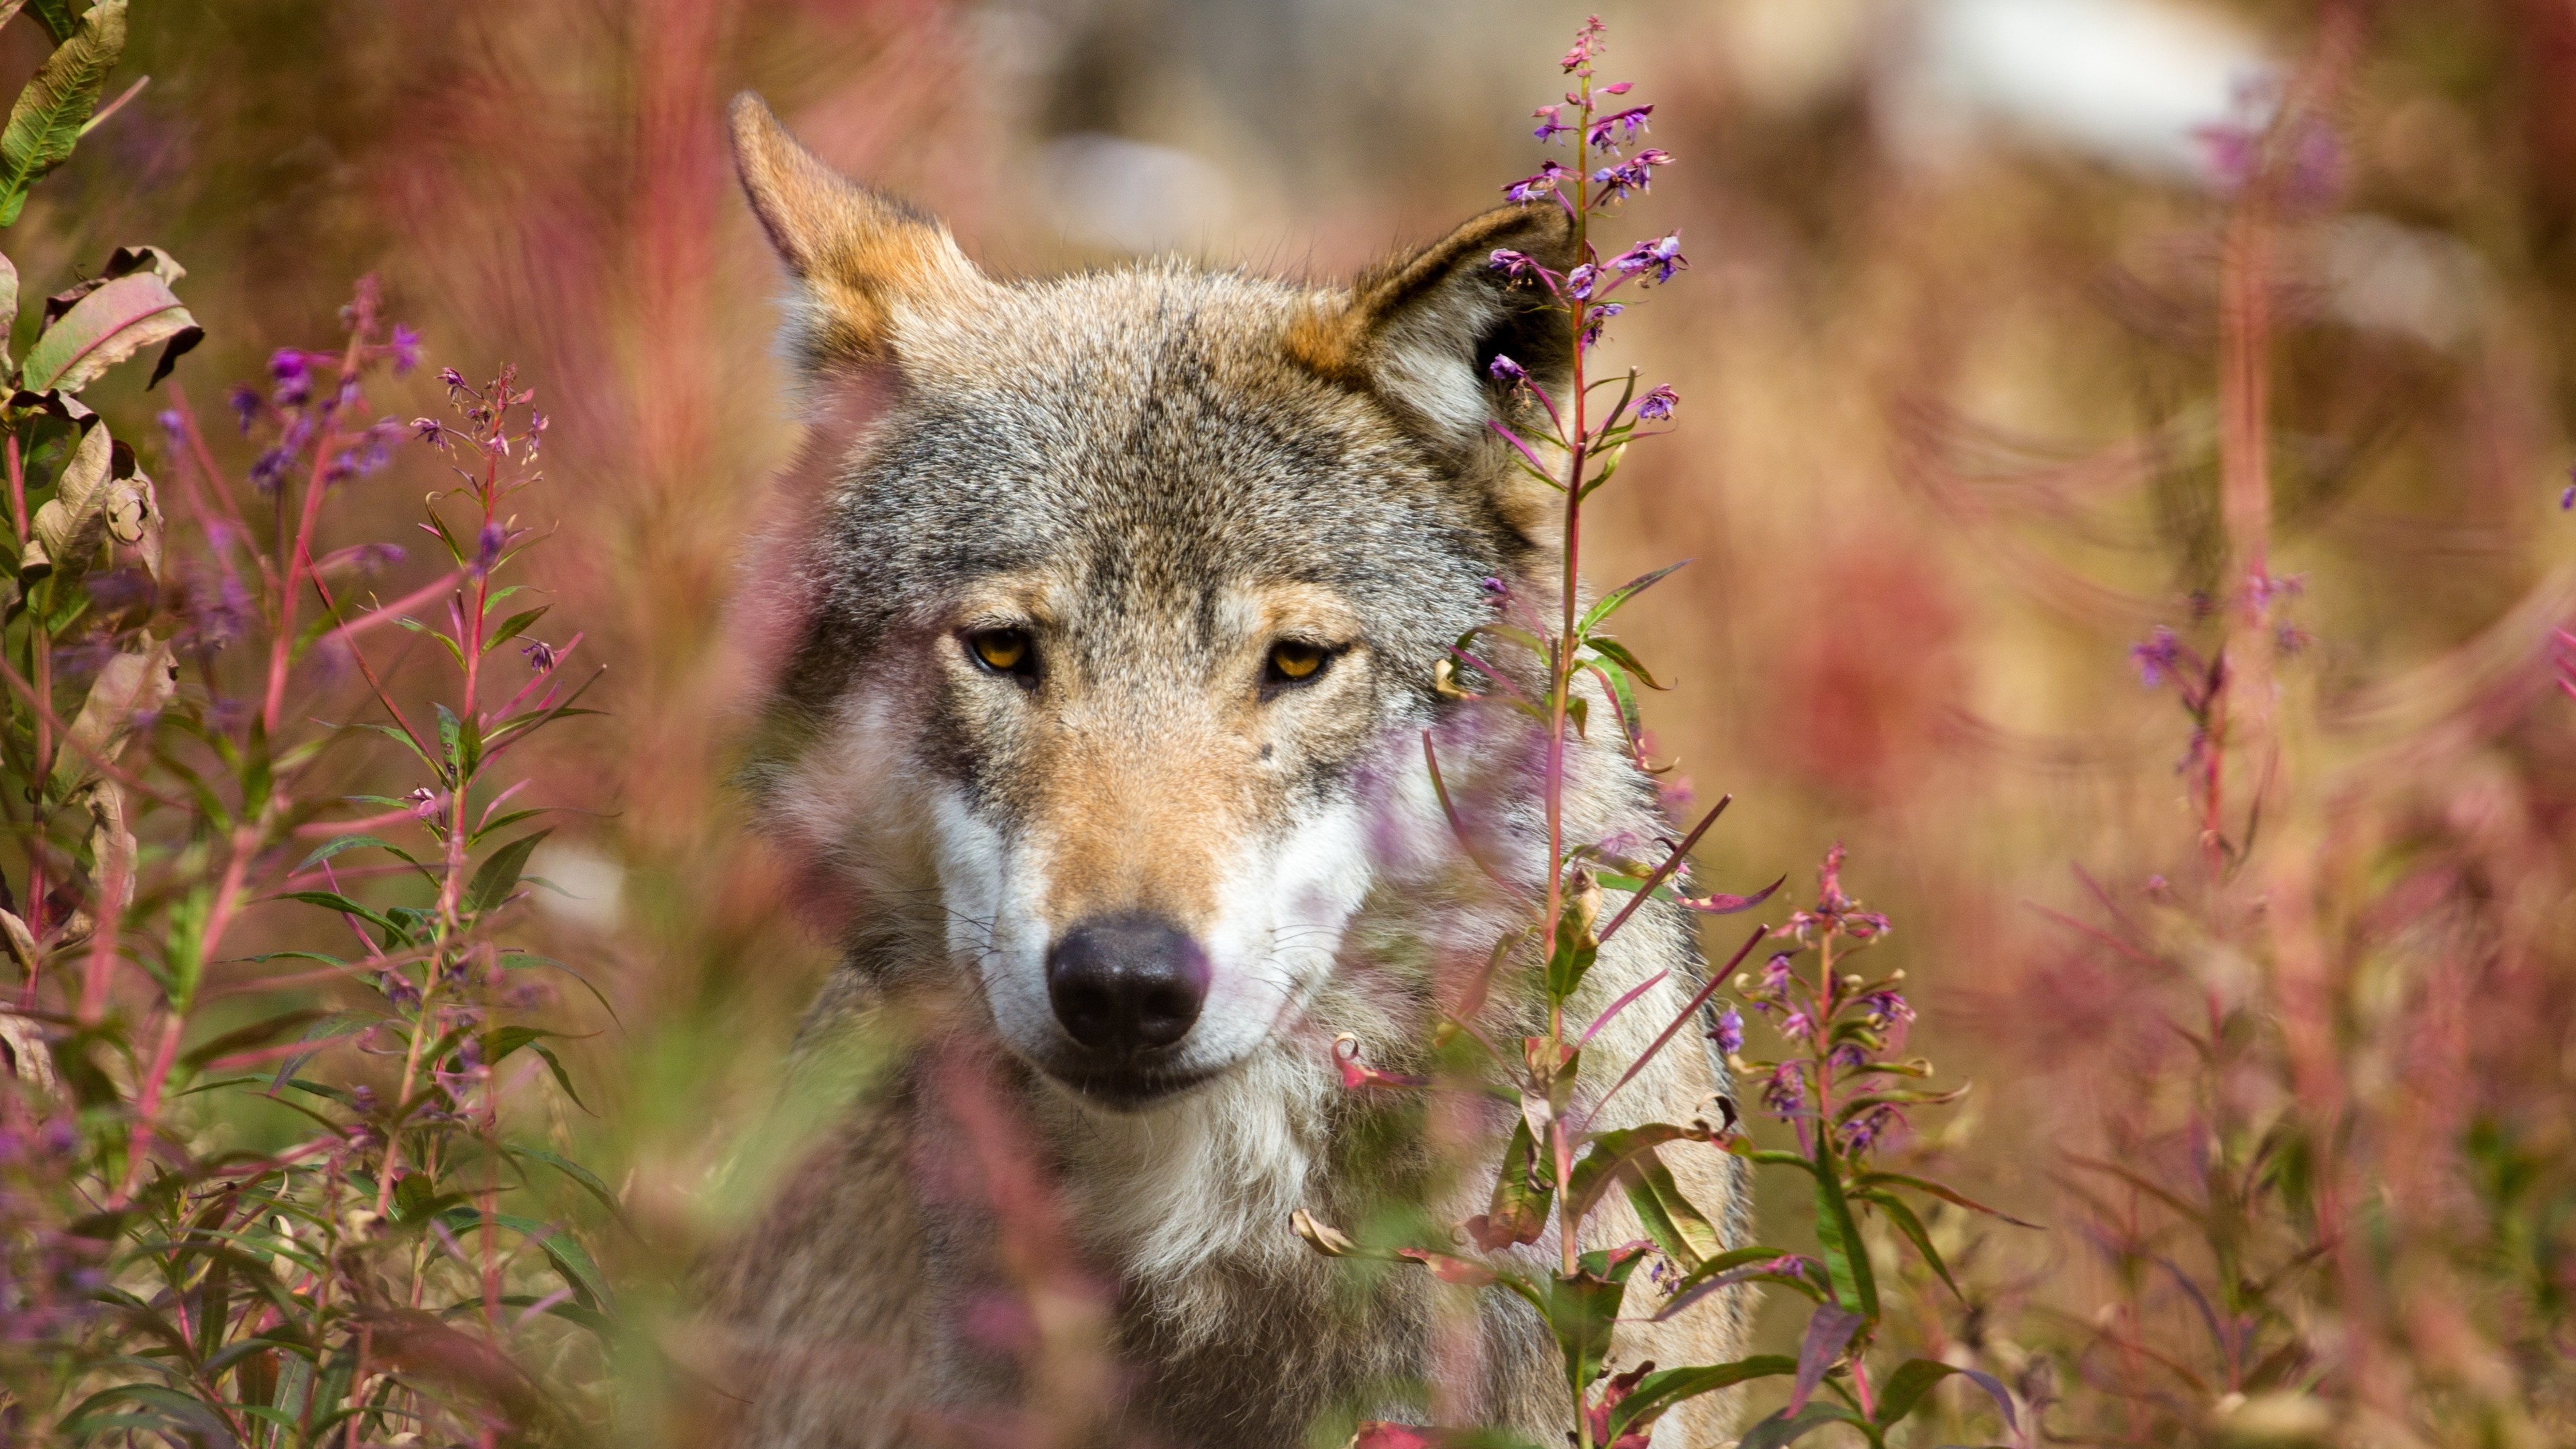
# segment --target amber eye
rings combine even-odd
[[[1025,633],[1014,629],[990,629],[977,631],[967,636],[968,649],[978,663],[992,672],[1027,676],[1034,674],[1035,657],[1031,642]]]
[[[1294,683],[1310,680],[1321,672],[1329,659],[1327,649],[1305,641],[1283,640],[1273,646],[1267,659],[1267,670],[1273,680]]]

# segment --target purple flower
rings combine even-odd
[[[1762,987],[1767,992],[1775,994],[1786,990],[1791,978],[1792,958],[1789,952],[1781,952],[1773,955],[1766,963],[1763,970]]]
[[[1678,401],[1677,392],[1668,384],[1661,384],[1652,389],[1637,404],[1637,416],[1641,422],[1656,422],[1669,420],[1672,416]]]
[[[1531,114],[1542,123],[1533,132],[1535,138],[1544,143],[1551,142],[1556,135],[1574,128],[1561,123],[1560,117],[1564,107],[1557,105],[1539,107]]]
[[[420,441],[443,448],[444,426],[438,420],[424,416],[415,418],[410,425],[412,429]]]
[[[1507,597],[1510,591],[1507,583],[1500,578],[1488,576],[1481,581],[1480,588],[1488,594],[1498,599]]]
[[[1511,281],[1518,282],[1543,277],[1546,271],[1532,258],[1523,253],[1508,249],[1496,249],[1489,256],[1489,268],[1501,272]]]
[[[2129,652],[2139,671],[2144,687],[2152,689],[2158,687],[2168,675],[2180,675],[2183,650],[2177,637],[2170,628],[2160,625],[2155,628],[2148,641],[2132,646]]]
[[[1517,204],[1523,204],[1557,193],[1561,179],[1569,173],[1557,162],[1551,160],[1544,163],[1537,173],[1505,186],[1504,190],[1507,200]]]
[[[266,449],[253,463],[249,476],[255,487],[263,493],[273,493],[278,490],[295,458],[295,453],[284,445]]]
[[[1488,374],[1496,380],[1516,385],[1527,380],[1527,372],[1521,365],[1506,355],[1497,354],[1488,365]]]
[[[183,442],[185,433],[185,419],[176,409],[162,410],[156,417],[156,422],[165,434],[170,446],[177,447]]]
[[[280,349],[271,356],[269,368],[275,386],[273,395],[277,406],[284,408],[300,405],[309,398],[311,385],[310,364],[306,354],[294,349]]]
[[[2562,492],[2559,502],[2559,506],[2564,512],[2576,508],[2576,482],[2572,482]]]
[[[426,786],[416,788],[403,797],[411,805],[411,813],[418,819],[425,821],[434,817],[440,810],[441,798]]]
[[[1591,297],[1598,274],[1595,267],[1588,263],[1575,266],[1565,275],[1563,289],[1569,296],[1587,300]]]
[[[1916,1012],[1899,992],[1891,988],[1873,992],[1863,998],[1861,1005],[1870,1014],[1874,1024],[1880,1027],[1909,1024],[1916,1019]]]
[[[1714,1029],[1708,1034],[1723,1056],[1732,1056],[1741,1051],[1744,1044],[1743,1018],[1733,1006],[1729,1006],[1719,1014]]]
[[[1599,303],[1588,308],[1580,344],[1587,350],[1597,344],[1607,323],[1625,310],[1621,303]]]
[[[390,352],[396,374],[406,374],[417,366],[420,360],[421,336],[416,330],[406,325],[397,324],[391,333]]]
[[[1605,263],[1609,268],[1627,274],[1654,273],[1650,279],[1641,279],[1641,285],[1667,283],[1677,271],[1690,265],[1681,252],[1678,233],[1662,237],[1640,242]]]
[[[415,1008],[421,1001],[421,993],[418,987],[399,971],[387,970],[380,973],[377,984],[391,1003],[399,1009]]]
[[[1614,132],[1618,140],[1630,139],[1647,129],[1647,119],[1653,109],[1652,105],[1642,105],[1595,119],[1591,124],[1587,139],[1593,148],[1607,150],[1614,145]]]
[[[1652,168],[1668,164],[1673,160],[1671,154],[1658,148],[1648,148],[1618,165],[1601,168],[1593,173],[1592,180],[1610,191],[1612,200],[1623,199],[1633,193],[1641,193],[1650,189]]]
[[[1778,1025],[1782,1035],[1793,1041],[1805,1041],[1814,1033],[1814,1020],[1808,1012],[1802,1009],[1790,1012]]]
[[[1890,1132],[1905,1124],[1903,1116],[1893,1106],[1881,1105],[1863,1113],[1842,1125],[1840,1131],[1846,1153],[1856,1158],[1867,1153]]]
[[[227,405],[234,414],[241,433],[247,435],[262,406],[260,394],[250,385],[235,383],[227,391]]]
[[[1783,1062],[1774,1069],[1762,1090],[1762,1100],[1767,1109],[1784,1118],[1795,1115],[1804,1108],[1804,1079],[1799,1063]]]
[[[505,531],[496,520],[485,524],[479,534],[477,558],[475,565],[476,571],[488,571],[498,560],[506,544],[507,538]]]
[[[521,652],[528,658],[533,672],[540,674],[551,672],[557,665],[559,657],[553,646],[542,641],[532,640]]]

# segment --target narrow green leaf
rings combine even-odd
[[[1833,1155],[1831,1129],[1817,1131],[1813,1164],[1816,1189],[1817,1232],[1822,1256],[1839,1302],[1874,1323],[1880,1313],[1877,1291],[1866,1248],[1842,1190],[1838,1164]]]
[[[532,609],[513,615],[502,624],[498,630],[487,638],[485,648],[486,654],[516,637],[544,616],[551,609],[550,605]]]
[[[1649,1234],[1664,1252],[1687,1271],[1719,1252],[1720,1240],[1715,1226],[1692,1204],[1658,1154],[1650,1148],[1631,1161],[1623,1175],[1628,1198]]]
[[[503,1150],[511,1155],[543,1163],[556,1169],[601,1202],[613,1214],[622,1215],[622,1207],[604,1181],[587,1167],[546,1149],[527,1146],[505,1144]]]
[[[1781,1449],[1830,1422],[1854,1425],[1874,1446],[1884,1444],[1878,1429],[1851,1410],[1829,1401],[1810,1402],[1795,1418],[1777,1413],[1753,1425],[1738,1442],[1736,1449]]]
[[[1995,1402],[2008,1428],[2018,1432],[2017,1414],[2010,1393],[2000,1381],[1982,1372],[1918,1357],[1906,1362],[1887,1378],[1879,1390],[1876,1423],[1881,1431],[1895,1426],[1909,1416],[1939,1380],[1954,1375],[1966,1377],[1983,1389]]]
[[[285,893],[272,899],[298,901],[341,913],[354,915],[367,922],[389,931],[400,933],[400,928],[388,917],[335,892],[319,891]]]
[[[1923,1258],[1955,1296],[1964,1297],[1941,1256],[1932,1243],[1924,1225],[1912,1209],[1893,1193],[1882,1189],[1865,1189],[1853,1194],[1878,1206],[1913,1244]]]
[[[1685,559],[1636,578],[1614,590],[1591,607],[1582,617],[1575,631],[1576,638],[1589,635],[1593,628],[1625,604],[1664,578],[1695,560]]]
[[[505,901],[515,888],[532,852],[552,831],[544,830],[524,836],[501,847],[479,868],[469,884],[467,896],[468,908],[478,912],[493,909]]]
[[[2028,1222],[1972,1199],[1937,1181],[1896,1172],[1873,1170],[1858,1175],[1854,1180],[1855,1187],[1895,1185],[1913,1188],[1965,1208],[2027,1228],[2040,1228],[2039,1224]]]
[[[1723,1364],[1660,1370],[1647,1374],[1630,1394],[1609,1412],[1607,1441],[1614,1441],[1631,1426],[1642,1426],[1680,1402],[1758,1378],[1791,1375],[1796,1371],[1796,1361],[1783,1355],[1759,1355]]]

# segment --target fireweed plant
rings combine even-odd
[[[1723,800],[1657,863],[1633,860],[1615,843],[1570,840],[1564,810],[1568,738],[1588,732],[1593,697],[1609,704],[1625,746],[1646,765],[1634,690],[1662,686],[1605,625],[1677,564],[1632,581],[1585,608],[1580,587],[1583,503],[1614,475],[1628,445],[1667,430],[1678,400],[1669,385],[1640,389],[1636,372],[1597,377],[1590,358],[1624,303],[1688,266],[1674,234],[1603,256],[1591,233],[1674,158],[1643,142],[1653,107],[1627,101],[1631,84],[1597,79],[1605,32],[1597,16],[1580,29],[1561,66],[1574,88],[1536,112],[1538,139],[1576,152],[1505,188],[1510,201],[1562,205],[1573,226],[1573,265],[1560,272],[1519,251],[1494,251],[1491,266],[1560,309],[1572,341],[1572,378],[1560,398],[1506,355],[1490,369],[1534,404],[1539,426],[1493,425],[1531,475],[1563,497],[1561,611],[1549,619],[1498,587],[1502,619],[1461,638],[1436,680],[1444,693],[1513,709],[1541,730],[1548,876],[1527,924],[1505,938],[1440,1027],[1444,1043],[1473,1042],[1518,1112],[1487,1212],[1461,1225],[1458,1237],[1378,1252],[1301,1212],[1294,1225],[1315,1249],[1336,1256],[1377,1255],[1422,1265],[1446,1280],[1511,1293],[1537,1313],[1563,1354],[1568,1440],[1583,1449],[1643,1449],[1659,1417],[1683,1401],[1766,1376],[1793,1380],[1789,1404],[1747,1431],[1742,1449],[1788,1444],[1824,1424],[1847,1424],[1877,1446],[1950,1374],[1972,1377],[2012,1422],[2012,1397],[1992,1377],[1925,1358],[1873,1370],[1869,1355],[1882,1310],[1860,1219],[1883,1214],[1946,1281],[1949,1272],[1903,1194],[1912,1192],[1991,1212],[1942,1184],[1870,1166],[1871,1151],[1913,1109],[1956,1097],[1906,1085],[1931,1074],[1928,1062],[1891,1060],[1913,1015],[1893,974],[1870,982],[1841,968],[1887,935],[1888,923],[1844,894],[1840,847],[1825,859],[1816,903],[1744,941],[1728,971],[1767,939],[1781,944],[1757,974],[1736,977],[1743,999],[1784,1041],[1783,1060],[1746,1061],[1742,1011],[1725,1007],[1709,1033],[1740,1074],[1759,1081],[1763,1108],[1795,1130],[1796,1150],[1755,1146],[1730,1099],[1716,1102],[1718,1120],[1590,1130],[1605,1092],[1584,1077],[1581,1047],[1592,1031],[1565,1011],[1599,952],[1650,894],[1710,915],[1749,911],[1771,895],[1683,895],[1685,857],[1726,806]],[[1761,1355],[1726,1363],[1608,1370],[1620,1322],[1684,1314],[1723,1288],[1755,1282],[1780,1286],[1814,1302],[1799,1356]],[[1820,1253],[1811,1256],[1762,1245],[1723,1249],[1712,1221],[1681,1192],[1662,1152],[1722,1151],[1795,1174],[1813,1194]],[[1532,942],[1543,943],[1545,1030],[1510,1052],[1490,1045],[1473,1023],[1498,971]],[[1618,1188],[1650,1233],[1644,1240],[1583,1252],[1584,1222]],[[1364,1449],[1495,1440],[1493,1435],[1367,1423],[1355,1442]],[[1502,1254],[1542,1237],[1553,1216],[1562,1257],[1553,1273],[1534,1274]],[[1499,647],[1526,651],[1545,672],[1535,699],[1483,656]],[[1655,1040],[1649,1059],[1705,1015],[1726,972],[1718,971]],[[1339,1046],[1345,1084],[1363,1090],[1426,1085],[1370,1068]],[[1453,825],[1474,856],[1426,733],[1426,763]],[[1661,1298],[1641,1304],[1629,1285],[1650,1262]]]
[[[399,1433],[468,1444],[562,1429],[521,1359],[562,1356],[609,1304],[593,1259],[563,1225],[531,1215],[530,1172],[554,1173],[606,1201],[605,1184],[544,1144],[545,1090],[521,1067],[539,1063],[567,1099],[573,1087],[532,1013],[553,999],[543,960],[496,938],[543,832],[496,768],[517,744],[575,710],[559,647],[527,635],[546,610],[498,579],[531,538],[511,512],[532,471],[544,422],[508,370],[480,389],[443,372],[456,419],[368,420],[366,377],[416,365],[418,337],[382,324],[371,283],[343,313],[348,337],[332,352],[278,351],[265,389],[235,388],[232,413],[264,445],[237,488],[182,399],[159,418],[194,528],[166,530],[152,482],[70,393],[19,394],[7,449],[24,562],[8,638],[7,797],[23,861],[1,920],[18,973],[10,1042],[19,1049],[0,1155],[15,1256],[0,1313],[12,1440],[78,1443],[139,1432],[256,1446],[378,1442]],[[445,453],[459,485],[429,498],[424,526],[445,555],[442,575],[390,602],[359,604],[362,576],[402,557],[386,543],[315,553],[328,503],[381,469],[411,437]],[[435,640],[461,680],[453,702],[403,709],[369,648],[401,629]],[[340,795],[358,754],[341,741],[394,739],[418,782],[406,795]],[[303,1122],[282,1151],[230,1150],[211,1123],[261,1119]],[[386,718],[336,727],[306,717],[364,702]],[[330,946],[239,955],[242,937]]]
[[[531,634],[547,610],[502,578],[534,536],[516,517],[546,423],[509,369],[482,387],[442,372],[454,419],[375,417],[368,379],[417,367],[421,339],[384,321],[373,283],[361,283],[335,347],[274,353],[265,387],[232,390],[231,421],[260,448],[238,484],[175,386],[157,449],[185,507],[174,519],[137,453],[80,395],[102,375],[157,346],[156,384],[203,333],[174,290],[184,271],[156,247],[124,247],[93,277],[47,299],[33,343],[11,362],[0,434],[16,553],[1,638],[0,939],[12,977],[0,1009],[0,1442],[168,1442],[254,1446],[530,1442],[576,1437],[539,1379],[567,1363],[594,1362],[610,1294],[556,1205],[575,1192],[611,1199],[599,1178],[543,1143],[573,1088],[540,1020],[558,966],[500,939],[542,831],[501,767],[534,732],[577,712],[561,646]],[[89,124],[123,36],[123,4],[105,0],[71,23],[62,4],[29,5],[60,42],[0,135],[0,225]],[[443,456],[458,481],[425,502],[441,572],[390,602],[372,599],[364,579],[404,558],[388,543],[319,549],[330,507],[390,466],[408,439]],[[418,675],[372,655],[404,631],[434,642],[456,679],[444,702],[405,708],[390,686]],[[0,328],[16,316],[16,274],[0,258]],[[244,1144],[251,1123],[282,1147]]]

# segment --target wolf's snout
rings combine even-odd
[[[1105,1055],[1124,1056],[1170,1045],[1185,1036],[1198,1017],[1209,987],[1210,971],[1207,955],[1190,935],[1164,921],[1146,916],[1125,916],[1084,922],[1066,933],[1048,953],[1047,976],[1051,1007],[1065,1030],[1082,1047]]]

